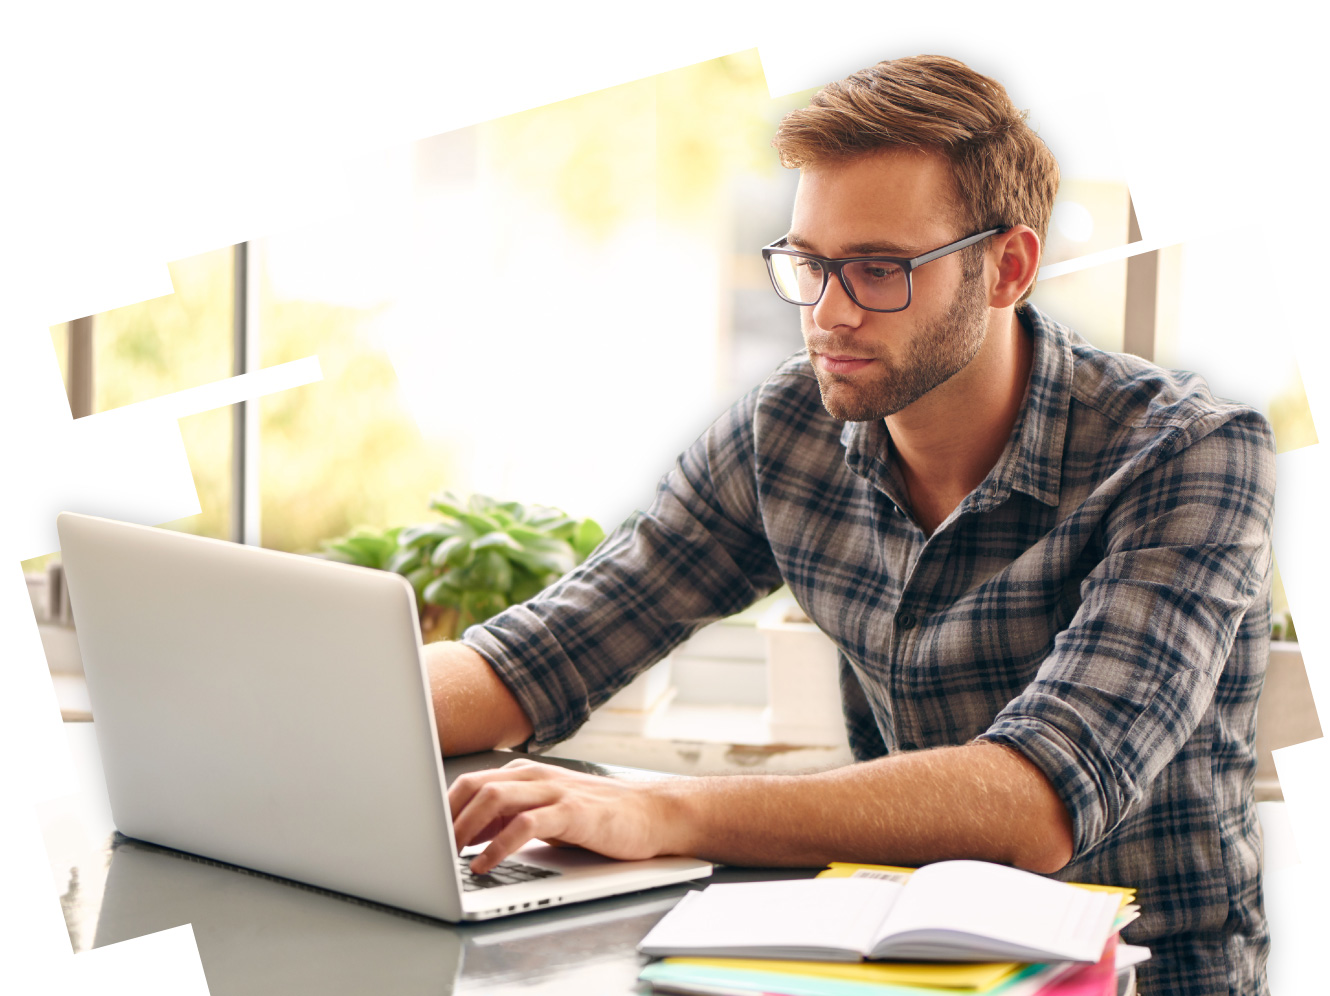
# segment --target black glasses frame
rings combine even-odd
[[[1009,226],[994,228],[973,234],[912,258],[876,255],[841,258],[829,258],[788,248],[788,241],[784,237],[761,249],[773,287],[781,299],[801,307],[811,307],[819,303],[826,290],[830,277],[834,273],[850,300],[862,310],[884,313],[892,313],[906,310],[912,301],[912,270],[927,263],[975,244],[993,235],[1007,231]],[[848,263],[877,262],[891,263],[901,267],[905,275],[907,291],[907,302],[899,308],[882,309],[868,307],[860,302],[841,271]],[[804,302],[792,300],[782,292],[772,265],[772,257],[776,255],[791,256],[816,261],[822,265],[823,278],[822,285],[814,302]]]

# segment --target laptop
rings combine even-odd
[[[412,587],[400,575],[73,513],[57,516],[62,557],[114,823],[126,836],[453,922],[479,920],[681,882],[710,875],[711,864],[682,856],[618,862],[580,849],[531,842],[488,876],[474,876],[457,856]]]

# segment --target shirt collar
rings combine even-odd
[[[1043,314],[1033,305],[1028,305],[1018,316],[1032,337],[1033,351],[1030,377],[1026,395],[1007,444],[995,467],[964,503],[973,511],[986,511],[1004,502],[1012,491],[1020,491],[1045,504],[1056,506],[1059,500],[1062,457],[1067,429],[1074,363],[1069,331]],[[887,458],[889,438],[883,419],[845,423],[840,438],[846,449],[845,462],[849,468],[899,502],[899,488]]]

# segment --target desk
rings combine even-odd
[[[111,827],[92,723],[69,723],[65,729],[83,785],[79,795],[43,810],[43,830],[72,945],[78,952],[191,922],[211,994],[218,996],[285,994],[421,994],[476,993],[569,994],[650,992],[635,979],[645,961],[634,946],[691,885],[680,885],[474,924],[454,925],[126,839]],[[732,881],[811,876],[816,870],[723,870],[711,880]],[[511,760],[511,754],[496,752],[447,763],[450,775]],[[635,779],[661,777],[653,773],[542,757],[573,768]]]
[[[394,996],[462,994],[622,994],[651,992],[635,979],[646,959],[635,951],[638,942],[687,890],[715,881],[730,882],[809,877],[818,869],[718,869],[710,879],[479,923],[455,925],[151,845],[119,835],[111,823],[93,725],[69,722],[65,727],[82,791],[43,810],[43,831],[72,946],[78,952],[190,923],[212,996],[387,994]],[[636,780],[666,777],[652,772],[543,756],[544,760],[570,768]],[[507,762],[511,753],[493,752],[447,762],[449,776]]]

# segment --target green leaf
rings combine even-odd
[[[432,547],[437,543],[459,533],[459,526],[455,523],[443,522],[420,524],[404,528],[398,536],[398,546],[412,548],[426,546]]]
[[[451,491],[445,490],[432,497],[429,502],[430,508],[443,514],[455,517],[461,512],[465,512],[465,506],[461,498]]]
[[[429,506],[445,520],[395,529],[378,538],[389,548],[380,561],[410,578],[423,601],[457,608],[460,616],[507,607],[511,602],[528,600],[583,561],[604,538],[604,531],[591,519],[575,519],[551,506],[504,502],[477,493],[465,498],[446,490],[432,496]],[[365,562],[371,555],[370,544],[362,542],[330,556],[358,558],[352,562]],[[464,593],[471,596],[465,608],[460,604]]]
[[[467,591],[462,596],[459,608],[460,621],[459,627],[464,628],[475,623],[483,622],[507,608],[508,604],[504,597],[491,592],[477,591]]]
[[[444,585],[460,592],[472,587],[471,579],[475,570],[475,561],[466,566],[451,568],[444,571],[440,576]]]
[[[345,562],[373,568],[382,567],[385,557],[391,552],[391,545],[386,539],[379,535],[363,532],[358,532],[325,544],[325,549],[336,555],[335,559]]]
[[[468,587],[506,594],[512,585],[513,577],[513,569],[507,558],[494,549],[479,552],[468,580]]]
[[[515,501],[499,503],[494,506],[494,512],[502,512],[509,516],[512,522],[521,522],[525,521],[526,509],[521,503]]]
[[[324,542],[324,551],[319,556],[331,561],[348,564],[354,564],[358,562],[352,554],[342,551],[332,544]]]
[[[472,559],[473,549],[465,535],[455,535],[440,542],[434,549],[429,561],[436,567],[451,566],[449,567],[465,566]]]
[[[531,506],[528,510],[528,514],[525,520],[525,524],[534,529],[543,529],[550,524],[567,517],[561,510],[546,506]]]
[[[384,568],[403,575],[407,575],[422,565],[423,557],[423,551],[418,548],[398,548],[389,558]]]
[[[558,539],[571,541],[577,529],[578,521],[568,516],[564,516],[543,527],[544,531],[550,536]]]
[[[515,539],[506,532],[498,531],[486,534],[478,538],[471,544],[471,548],[477,552],[494,549],[523,551],[523,546]]]
[[[481,514],[487,514],[494,508],[496,504],[495,500],[487,496],[478,493],[474,493],[468,498],[467,507],[470,512]]]
[[[510,590],[509,597],[514,605],[526,601],[538,594],[559,578],[557,574],[552,572],[534,573],[526,567],[514,564],[513,573],[513,583]]]
[[[348,541],[368,551],[378,552],[386,550],[395,545],[380,533],[356,533],[351,536]]]
[[[594,520],[590,518],[585,518],[579,523],[571,542],[578,559],[579,564],[585,560],[591,553],[604,539],[606,534],[601,526]]]
[[[410,582],[419,600],[424,601],[423,593],[427,585],[435,575],[435,570],[427,565],[413,570],[406,575],[406,579]]]
[[[502,524],[496,519],[491,516],[466,512],[462,512],[456,517],[462,522],[473,529],[477,536],[486,534],[490,532],[503,530]]]
[[[565,550],[564,554],[536,552],[531,550],[511,551],[506,555],[511,561],[538,575],[550,574],[561,575],[575,567],[572,549],[564,543]]]
[[[528,526],[514,525],[507,530],[507,534],[519,543],[526,549],[533,550],[549,550],[555,548],[563,541],[551,536],[540,530]]]
[[[455,579],[451,578],[447,573],[431,580],[424,588],[421,596],[423,601],[428,604],[441,605],[455,608],[460,606],[462,591],[455,586]]]
[[[509,535],[521,543],[522,551],[508,551],[508,558],[527,567],[538,574],[552,571],[562,574],[572,569],[576,564],[576,555],[571,545],[565,541],[553,538],[525,527],[514,526],[510,528]]]

